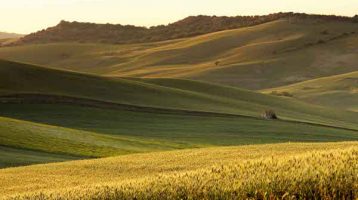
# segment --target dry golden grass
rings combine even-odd
[[[0,192],[4,199],[282,199],[353,199],[357,197],[358,185],[358,142],[346,142],[344,143],[322,143],[310,144],[298,143],[271,145],[263,145],[221,148],[214,148],[131,155],[104,159],[79,161],[15,168],[0,170],[0,182],[2,186]]]
[[[311,103],[321,105],[329,107],[333,107],[343,109],[354,111],[358,111],[358,71],[354,72],[325,77],[301,82],[294,84],[281,87],[262,90],[263,93],[275,95],[286,95]]]
[[[56,68],[109,76],[152,78],[185,78],[242,87],[249,89],[263,89],[276,87],[321,77],[356,71],[357,61],[356,47],[358,43],[357,31],[358,23],[313,20],[309,19],[299,21],[282,19],[254,26],[217,32],[201,35],[194,37],[159,42],[121,45],[74,43],[60,43],[33,45],[28,45],[0,48],[0,58],[10,60],[31,63]]]

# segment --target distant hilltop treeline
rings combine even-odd
[[[284,18],[297,19],[327,20],[351,22],[358,22],[358,16],[353,17],[349,17],[329,15],[313,15],[289,12],[290,13],[278,13],[260,16],[238,16],[234,17],[218,16],[205,16],[201,15],[197,16],[191,16],[177,22],[166,25],[154,26],[149,28],[130,25],[123,25],[86,23],[61,21],[58,25],[28,35],[20,39],[12,45],[21,44],[48,43],[57,42],[77,42],[84,43],[93,42],[118,44],[133,43],[151,42],[182,38],[220,31],[245,27],[252,26]]]

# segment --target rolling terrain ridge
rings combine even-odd
[[[19,38],[25,35],[13,33],[0,32],[0,39],[6,39],[15,38]]]
[[[263,16],[220,17],[216,16],[192,16],[171,24],[147,28],[143,27],[61,21],[58,25],[20,38],[5,37],[0,32],[0,199],[8,200],[69,199],[205,199],[358,199],[358,142],[358,16],[348,17],[291,13],[277,13]]]
[[[337,107],[353,111],[358,111],[358,71],[350,73],[343,74],[315,79],[281,87],[264,90],[262,92],[264,93],[281,96],[287,96],[299,99],[304,101],[329,107]]]
[[[210,82],[250,89],[265,89],[277,87],[322,77],[357,71],[357,64],[358,24],[350,21],[328,20],[317,18],[310,19],[303,18],[291,19],[285,18],[254,26],[212,33],[189,38],[150,43],[117,45],[107,44],[55,43],[36,45],[26,45],[0,48],[0,58],[50,67],[107,76],[151,78],[183,78]]]
[[[238,16],[232,17],[206,16],[202,15],[196,16],[191,16],[179,21],[166,25],[153,26],[149,28],[143,27],[138,27],[130,25],[123,26],[123,25],[85,23],[61,21],[58,25],[38,32],[27,35],[14,44],[46,43],[57,42],[89,42],[93,43],[97,42],[102,43],[112,43],[116,44],[121,43],[128,43],[151,42],[168,40],[194,36],[209,33],[225,30],[251,26],[273,21],[284,18],[301,19],[319,19],[329,21],[335,21],[356,22],[355,18],[339,16],[313,15],[310,15],[302,13],[295,13],[290,12],[286,13],[280,13],[258,16]]]
[[[0,117],[0,122],[2,129],[0,143],[3,147],[13,149],[14,153],[23,152],[25,157],[32,151],[49,154],[49,160],[75,159],[93,157],[103,157],[124,154],[143,152],[212,146],[263,143],[275,143],[287,141],[344,141],[357,139],[357,113],[324,108],[281,97],[271,96],[231,87],[194,81],[175,79],[148,79],[104,77],[57,70],[8,61],[0,61]],[[278,112],[281,121],[267,121],[259,118],[263,110],[271,108]],[[25,159],[24,163],[16,162],[11,165],[20,165],[30,162]],[[11,158],[11,154],[4,159],[7,164]],[[7,149],[0,151],[6,153]]]
[[[77,73],[54,70],[27,64],[5,61],[0,61],[0,70],[2,77],[0,80],[0,93],[4,98],[8,95],[17,94],[45,94],[74,97],[135,106],[172,109],[234,114],[248,116],[259,117],[262,111],[269,108],[274,109],[280,113],[282,119],[291,119],[299,121],[304,121],[310,118],[308,122],[314,122],[328,125],[334,122],[339,127],[340,122],[339,119],[342,118],[342,127],[356,127],[356,113],[352,112],[341,112],[335,109],[328,109],[318,106],[314,106],[290,99],[266,95],[232,87],[210,84],[203,82],[175,79],[130,79],[111,77],[101,77]],[[335,113],[333,118],[332,113]]]

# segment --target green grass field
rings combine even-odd
[[[175,79],[128,79],[108,77],[101,77],[70,72],[59,71],[35,66],[12,62],[4,61],[0,61],[0,95],[21,94],[44,94],[76,97],[126,105],[134,105],[144,107],[160,108],[180,110],[198,111],[233,114],[256,117],[259,117],[265,109],[274,109],[279,115],[283,119],[316,123],[346,128],[357,129],[357,113],[326,108],[303,103],[295,100],[256,93],[251,91],[230,87],[200,82]]]
[[[15,167],[23,165],[28,165],[45,163],[56,162],[61,162],[70,160],[83,159],[83,157],[79,157],[60,154],[48,153],[40,151],[28,150],[16,148],[11,148],[3,146],[0,146],[0,168]]]
[[[252,118],[208,115],[201,116],[186,114],[168,114],[99,109],[95,108],[81,108],[72,106],[50,105],[28,105],[6,105],[1,107],[0,115],[23,120],[26,121],[17,121],[6,118],[2,119],[1,145],[13,146],[38,150],[48,152],[84,156],[99,157],[132,153],[197,147],[265,143],[275,143],[293,141],[345,141],[358,139],[357,131],[352,131],[336,128],[331,128],[314,125],[302,124],[294,122],[277,121],[268,121]]]
[[[161,142],[160,139],[155,141],[132,137],[107,135],[99,133],[78,130],[56,126],[47,125],[36,123],[6,118],[1,118],[1,145],[6,146],[23,149],[28,149],[45,152],[66,155],[71,155],[81,157],[101,157],[117,155],[121,154],[147,151],[164,150],[180,148],[180,144],[175,144],[168,142]],[[183,147],[188,147],[189,145],[183,145]]]
[[[56,70],[30,65],[0,60],[0,99],[1,133],[0,145],[9,147],[42,152],[52,154],[84,158],[93,157],[102,157],[133,153],[213,146],[267,143],[276,143],[292,141],[346,141],[357,140],[357,113],[324,108],[281,97],[270,96],[236,88],[194,81],[175,79],[129,79],[96,76]],[[277,121],[269,121],[261,119],[260,114],[269,107],[277,112],[281,120]],[[23,164],[28,164],[25,152]],[[22,165],[18,161],[10,165]]]
[[[357,153],[357,142],[345,143],[291,143],[271,145],[259,145],[235,147],[226,147],[138,154],[93,160],[76,161],[6,169],[0,169],[0,180],[3,184],[0,190],[3,199],[143,199],[156,199],[164,196],[168,199],[208,199],[283,198],[287,197],[328,199],[336,198],[354,199],[357,195],[357,169],[356,165]]]

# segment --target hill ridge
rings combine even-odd
[[[323,77],[309,80],[297,83],[279,87],[262,90],[260,91],[266,94],[281,96],[288,96],[310,103],[324,106],[329,107],[335,107],[347,110],[354,111],[358,111],[357,103],[358,99],[358,71],[353,71],[353,72]]]
[[[0,31],[0,39],[5,39],[18,38],[24,36],[23,34],[19,34],[15,33],[4,32]]]
[[[228,17],[226,16],[204,16],[206,15],[191,16],[170,24],[166,25],[153,26],[149,28],[131,25],[111,24],[101,24],[82,22],[70,22],[62,20],[58,25],[30,34],[13,43],[17,45],[22,44],[58,42],[93,42],[121,44],[126,43],[133,43],[154,42],[195,36],[220,31],[234,29],[262,24],[284,18],[308,19],[307,18],[322,20],[358,22],[357,17],[350,17],[330,15],[322,15],[287,12],[283,12],[265,15],[243,16]]]
[[[347,111],[341,112],[334,109],[329,109],[300,102],[300,101],[266,95],[238,88],[203,82],[178,79],[144,79],[134,80],[119,78],[104,77],[64,71],[7,61],[0,61],[0,74],[3,75],[0,81],[0,94],[4,95],[24,93],[39,93],[55,95],[60,95],[85,98],[123,104],[130,104],[138,106],[172,108],[185,110],[206,111],[221,113],[240,114],[258,117],[262,111],[269,108],[274,109],[279,112],[282,118],[289,119],[297,119],[297,121],[309,121],[322,122],[327,125],[327,120],[337,123],[337,126],[350,127],[357,127],[351,123],[356,121],[354,117],[356,113]],[[350,123],[340,121],[342,124],[338,125],[338,121],[339,116],[347,119]],[[336,116],[335,118],[330,115],[333,111]],[[159,102],[158,95],[161,99]]]

